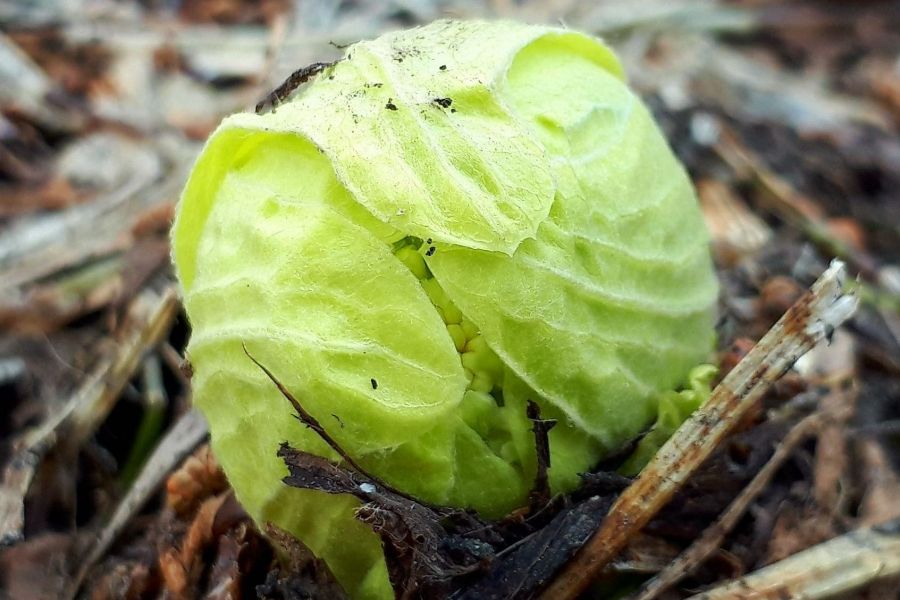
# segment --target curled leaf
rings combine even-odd
[[[471,508],[492,519],[526,503],[539,466],[525,405],[531,400],[558,425],[548,432],[550,490],[572,490],[581,471],[646,428],[656,417],[658,395],[678,388],[712,348],[715,287],[705,230],[689,181],[641,101],[627,87],[613,52],[589,36],[559,29],[504,23],[443,21],[357,44],[272,113],[232,115],[221,124],[197,162],[178,209],[171,244],[193,331],[188,351],[194,370],[194,399],[207,415],[216,454],[243,504],[257,521],[269,521],[296,535],[328,564],[351,598],[379,598],[391,595],[380,542],[368,527],[352,518],[359,499],[282,486],[285,469],[275,454],[281,442],[334,461],[339,457],[318,435],[298,424],[271,380],[247,357],[244,348],[284,386],[357,464],[392,487],[431,504]]]

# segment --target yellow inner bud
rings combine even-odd
[[[485,400],[490,400],[489,406],[502,406],[503,366],[496,354],[488,347],[475,324],[468,320],[450,299],[428,268],[425,257],[436,251],[430,240],[426,241],[410,236],[402,239],[394,244],[394,253],[419,281],[423,289],[446,325],[448,334],[460,355],[461,364],[469,381],[468,390],[480,394],[478,398],[466,399],[473,394],[467,393],[463,400],[464,405],[469,404],[473,401],[482,406]]]

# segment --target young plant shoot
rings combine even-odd
[[[259,523],[271,522],[297,536],[326,562],[352,598],[392,598],[380,539],[354,516],[357,499],[291,488],[281,482],[288,470],[276,454],[281,443],[337,460],[337,455],[295,417],[292,407],[246,352],[268,369],[361,467],[399,490],[431,504],[470,508],[491,519],[524,505],[536,471],[535,441],[526,414],[527,400],[538,403],[543,417],[559,420],[549,434],[552,491],[569,492],[595,463],[656,423],[661,397],[666,408],[665,437],[696,404],[690,394],[708,390],[709,370],[697,369],[712,351],[716,286],[705,229],[690,182],[641,100],[627,86],[615,54],[594,37],[556,28],[505,23],[443,21],[352,45],[335,65],[319,65],[304,88],[274,98],[275,109],[263,114],[242,113],[226,118],[209,140],[182,195],[172,236],[174,258],[193,332],[187,352],[194,371],[193,398],[209,420],[213,446],[241,503]]]

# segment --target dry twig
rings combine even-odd
[[[634,600],[653,600],[682,578],[687,576],[707,558],[720,547],[722,540],[738,523],[751,503],[756,499],[800,443],[821,429],[823,425],[829,418],[825,413],[817,412],[801,420],[787,435],[766,464],[733,502],[729,506],[717,521],[704,531],[703,535],[655,577],[645,584]]]
[[[875,582],[900,574],[900,522],[893,521],[883,526],[856,530],[808,549],[739,579],[692,597],[691,600],[729,600],[744,598],[758,600],[778,600],[784,598],[802,598],[810,600],[833,597]]]
[[[101,558],[132,516],[140,509],[166,476],[186,454],[192,451],[207,435],[207,424],[198,411],[192,410],[181,417],[160,442],[144,466],[140,474],[118,506],[106,526],[102,529],[88,555],[82,560],[69,588],[67,597],[74,597],[87,573],[97,560]]]
[[[864,277],[874,282],[883,284],[879,262],[871,255],[862,250],[856,248],[833,234],[818,206],[803,196],[787,181],[766,167],[760,158],[741,142],[733,132],[725,131],[720,141],[715,147],[718,154],[737,174],[753,179],[766,193],[764,198],[766,208],[781,219],[803,232],[806,236],[833,256],[847,261],[851,266]],[[896,290],[887,289],[895,294]]]
[[[157,345],[168,332],[178,308],[178,302],[173,288],[169,288],[159,297],[149,291],[136,298],[132,306],[135,317],[116,356],[104,360],[84,382],[59,411],[38,427],[25,432],[14,446],[15,453],[4,469],[0,492],[0,541],[13,541],[20,538],[24,520],[24,499],[43,454],[56,443],[60,431],[65,431],[63,439],[69,448],[78,448],[105,419],[126,384],[139,365],[142,357],[147,350]]]

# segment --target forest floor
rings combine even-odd
[[[189,379],[180,358],[188,335],[169,261],[168,229],[181,188],[204,140],[225,115],[252,107],[295,68],[340,56],[339,46],[443,17],[496,17],[567,26],[600,35],[619,52],[632,84],[648,102],[694,181],[711,236],[721,287],[718,360],[723,377],[742,360],[770,361],[785,332],[757,343],[796,302],[836,257],[844,262],[860,300],[857,312],[778,379],[769,375],[728,418],[729,435],[705,442],[712,457],[691,467],[674,499],[638,500],[632,482],[597,472],[580,493],[551,503],[541,517],[497,524],[498,544],[517,542],[532,549],[551,535],[577,541],[503,567],[521,576],[515,589],[495,574],[465,579],[457,593],[496,598],[533,597],[548,580],[566,593],[566,564],[608,511],[634,509],[647,526],[620,529],[616,555],[597,560],[594,592],[600,597],[681,598],[709,589],[708,597],[900,598],[900,192],[900,3],[885,1],[541,0],[251,1],[235,0],[45,0],[0,4],[0,598],[292,598],[340,596],[324,569],[287,538],[262,536],[238,506],[206,443],[205,423],[191,408]],[[526,578],[540,563],[552,566],[546,576]],[[286,566],[272,559],[275,551],[291,558]]]

